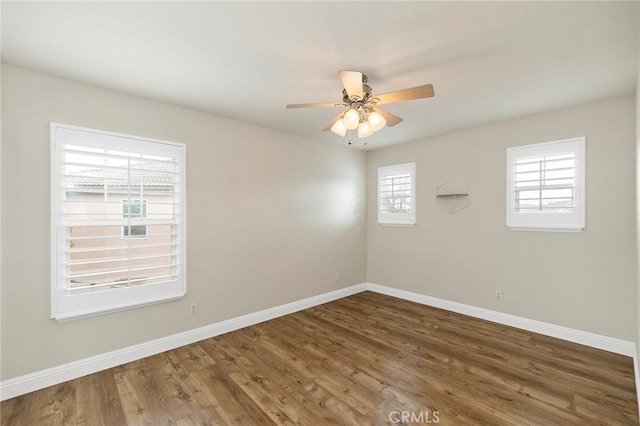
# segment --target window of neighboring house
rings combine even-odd
[[[416,167],[415,163],[407,163],[397,165],[378,168],[378,223],[389,225],[415,225],[416,221],[416,184],[415,177]]]
[[[139,199],[122,199],[122,219],[132,219],[131,223],[134,223],[135,219],[146,219],[147,215],[147,200]],[[133,225],[130,223],[122,227],[122,237],[125,238],[129,237],[134,238],[147,238],[147,225]]]
[[[585,137],[579,137],[565,140],[507,148],[507,226],[516,230],[529,230],[579,232],[585,227]]]
[[[182,298],[186,292],[185,271],[185,145],[52,123],[51,128],[52,149],[51,153],[52,269],[52,317],[60,321],[79,318]]]

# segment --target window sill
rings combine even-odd
[[[508,226],[509,230],[514,231],[537,232],[542,232],[565,233],[581,233],[585,228],[555,228],[533,227],[520,227]]]
[[[98,311],[94,310],[80,311],[74,311],[74,312],[58,314],[54,319],[59,323],[64,323],[87,318],[109,314],[152,305],[168,302],[180,300],[184,298],[184,295],[180,295],[172,298],[164,298],[157,300],[150,300],[146,302],[117,306],[112,308],[102,309]]]
[[[52,294],[52,318],[59,322],[64,322],[113,313],[161,303],[174,301],[182,299],[186,293],[186,289],[181,280],[177,280],[161,283],[135,286],[115,287],[100,291],[75,294],[66,290],[58,290]]]

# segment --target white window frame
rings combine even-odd
[[[506,222],[507,226],[513,230],[561,232],[581,232],[585,227],[585,201],[586,197],[585,184],[585,150],[586,138],[581,136],[573,138],[528,145],[507,148],[507,175]],[[515,166],[517,161],[522,159],[558,155],[573,152],[575,161],[573,193],[574,201],[572,212],[546,212],[540,211],[525,212],[516,210]]]
[[[378,223],[382,225],[415,226],[416,222],[417,202],[416,193],[416,162],[406,163],[389,166],[378,167],[378,184],[377,201]],[[391,213],[383,211],[382,185],[383,179],[390,176],[405,175],[408,173],[410,177],[410,193],[411,205],[409,213]]]
[[[57,321],[62,322],[176,300],[182,299],[186,293],[186,187],[185,172],[186,158],[185,145],[171,142],[56,123],[50,124],[51,151],[51,317]],[[176,243],[177,269],[176,278],[164,282],[132,286],[109,286],[97,288],[91,291],[76,292],[66,287],[65,280],[66,259],[65,250],[66,229],[64,215],[65,186],[64,181],[64,147],[66,143],[133,152],[141,152],[152,155],[165,155],[169,153],[176,158],[178,177],[177,206]]]

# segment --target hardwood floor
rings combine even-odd
[[[433,424],[454,425],[549,425],[588,424],[627,425],[639,423],[632,360],[622,356],[370,292],[366,292],[320,306],[5,401],[0,405],[2,425],[210,425],[219,424],[252,425],[284,424],[327,425]]]

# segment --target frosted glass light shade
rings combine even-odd
[[[346,135],[347,129],[344,124],[344,123],[343,119],[338,119],[333,125],[330,130],[335,134],[341,137],[343,137]]]
[[[386,124],[386,120],[383,116],[378,113],[374,111],[369,114],[368,119],[369,126],[370,126],[372,131],[375,132],[383,128]]]
[[[359,123],[360,117],[358,112],[354,109],[349,109],[345,114],[343,119],[345,127],[348,129],[352,130],[357,128]]]
[[[358,137],[360,138],[364,138],[372,135],[373,131],[366,120],[359,124],[358,131]]]

